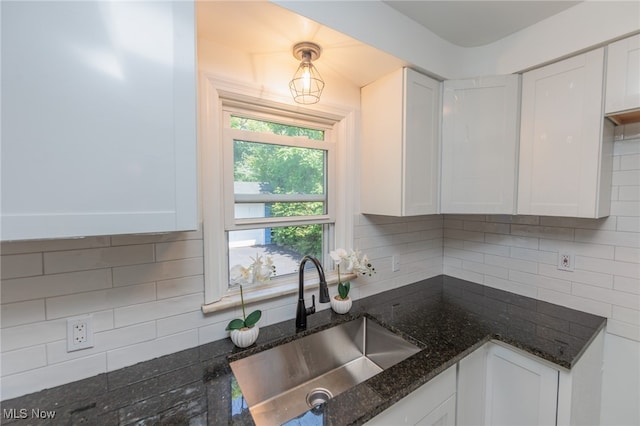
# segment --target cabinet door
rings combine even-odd
[[[611,175],[610,166],[612,159],[603,144],[602,88],[603,84],[603,49],[596,50],[528,72],[523,75],[518,197],[518,214],[582,217],[594,218],[609,215],[609,186],[602,183]]]
[[[4,2],[2,6],[2,102],[2,240],[8,240],[184,230],[197,228],[196,109],[195,59],[195,12],[193,2],[125,2],[87,1],[83,2]]]
[[[487,366],[487,378],[485,420],[485,425],[556,425],[556,417],[558,390],[558,371],[532,358],[495,344],[490,344],[488,351]]]
[[[422,425],[451,425],[455,423],[456,366],[452,366],[445,371],[366,423],[367,426],[379,425],[377,426]]]
[[[627,110],[640,108],[640,35],[636,35],[613,43],[608,46],[605,114],[613,113]]]
[[[405,83],[404,128],[405,132],[404,151],[404,167],[403,184],[404,190],[403,215],[415,215],[434,214],[438,213],[439,173],[439,161],[441,101],[441,83],[410,69],[406,69]]]
[[[519,97],[520,79],[519,75],[509,75],[465,80],[444,81],[443,112],[441,213],[493,214],[514,214],[517,167],[517,159],[520,101]]]
[[[441,83],[407,68],[390,74],[363,88],[362,96],[361,208],[363,213],[396,216],[407,216],[438,213],[440,116]]]

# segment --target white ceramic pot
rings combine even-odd
[[[348,296],[345,300],[341,299],[337,296],[332,297],[330,301],[331,307],[333,311],[339,314],[343,314],[348,313],[352,305],[352,301]]]
[[[230,333],[230,337],[233,343],[237,346],[241,348],[245,348],[253,344],[257,340],[259,333],[259,328],[256,324],[253,327],[233,330]]]

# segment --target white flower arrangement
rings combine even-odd
[[[375,273],[375,269],[372,265],[367,255],[363,255],[360,251],[354,250],[348,251],[342,248],[339,248],[330,252],[330,256],[336,265],[338,273],[338,291],[341,299],[346,299],[350,289],[350,282],[342,283],[340,274],[342,268],[342,271],[347,273],[352,272],[358,275],[368,275],[370,276]]]
[[[247,285],[256,282],[263,283],[270,280],[271,276],[275,274],[276,270],[273,260],[270,256],[265,256],[264,260],[258,253],[255,258],[251,257],[253,261],[248,267],[244,267],[238,264],[232,267],[230,271],[230,280],[231,284]]]

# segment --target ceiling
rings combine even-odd
[[[462,47],[476,47],[494,42],[580,3],[580,1],[464,1],[415,1],[391,0],[384,3],[410,18],[445,40]]]
[[[408,64],[391,55],[290,11],[269,1],[197,1],[198,36],[250,55],[255,63],[262,61],[279,62],[292,67],[296,60],[292,56],[292,46],[299,41],[312,41],[319,44],[323,50],[318,63],[324,77],[326,70],[361,87],[398,68]],[[542,20],[575,5],[578,1],[483,1],[394,1],[385,1],[385,3],[414,20],[442,38],[460,46],[475,46],[490,43]]]

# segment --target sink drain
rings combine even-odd
[[[306,401],[309,407],[315,407],[321,404],[326,402],[333,397],[330,391],[324,388],[317,388],[312,390],[308,393],[306,397]]]

